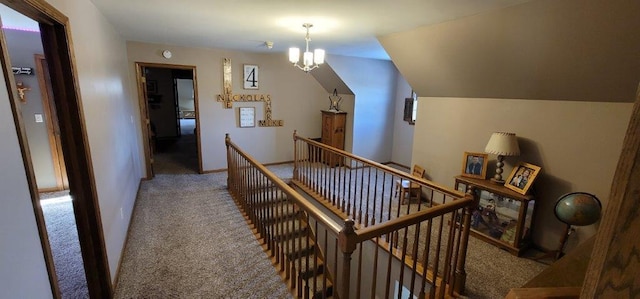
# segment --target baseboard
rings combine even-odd
[[[128,243],[131,231],[131,224],[133,219],[136,212],[137,201],[139,197],[140,189],[142,181],[146,181],[149,180],[145,178],[141,178],[138,183],[137,190],[133,205],[132,211],[129,218],[126,236],[122,247],[115,276],[114,277],[114,281],[112,281],[112,291],[115,292],[119,279],[120,271],[125,251],[127,243]]]
[[[398,163],[392,161],[388,161],[390,162],[385,162],[380,164],[389,165],[393,165],[407,169],[411,169],[411,167]]]
[[[265,166],[271,166],[287,164],[292,164],[295,162],[293,161],[283,161],[285,162],[280,162],[268,163],[262,164]]]
[[[354,167],[350,165],[346,164],[343,165],[348,169],[354,170],[357,169],[361,169],[368,168],[372,167],[370,165],[358,166]]]
[[[223,169],[206,170],[201,172],[201,174],[207,174],[223,172],[227,171],[227,168],[223,168]]]
[[[273,166],[278,165],[291,164],[295,162],[291,161],[282,161],[284,162],[281,162],[265,163],[261,165],[268,166]],[[223,169],[206,170],[201,172],[201,174],[207,174],[214,173],[225,172],[229,169],[225,168],[221,168]]]
[[[63,191],[64,189],[65,188],[55,187],[51,187],[47,188],[40,188],[38,189],[38,193],[45,193],[50,192]]]

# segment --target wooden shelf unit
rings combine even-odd
[[[344,151],[346,118],[347,112],[330,111],[322,110],[322,130],[321,143],[340,149]],[[342,165],[344,162],[340,156],[329,152],[324,152],[323,157],[323,162],[333,167]]]
[[[503,186],[487,180],[455,176],[455,189],[466,193],[468,186],[474,186],[480,199],[479,207],[472,216],[471,234],[484,241],[506,250],[519,257],[532,243],[531,239],[534,223],[536,201],[533,195],[522,195]]]

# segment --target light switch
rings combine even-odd
[[[43,118],[42,114],[36,113],[35,116],[35,122],[37,123],[41,123],[43,122]]]

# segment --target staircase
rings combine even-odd
[[[285,182],[241,149],[226,136],[228,174],[227,185],[230,193],[282,277],[287,282],[295,298],[392,298],[396,290],[392,288],[395,282],[409,291],[409,296],[440,298],[455,296],[464,290],[466,253],[472,211],[479,200],[472,192],[465,194],[436,185],[426,180],[417,178],[390,168],[307,139],[299,138],[294,134],[295,161],[292,181]],[[411,180],[429,192],[431,202],[439,203],[421,210],[418,204],[402,206],[391,194],[392,184],[397,178]],[[313,145],[312,153],[318,149],[343,156],[356,164],[349,168],[333,168],[304,159],[310,155],[305,151]],[[340,211],[348,215],[337,221],[329,213],[311,201],[326,204],[324,199],[332,199],[331,204],[338,205]],[[311,200],[303,196],[288,184],[293,184],[321,192]],[[460,227],[443,225],[445,217],[456,217],[462,215]],[[387,240],[387,235],[404,235],[402,239],[388,245],[374,240]],[[400,215],[400,210],[406,208],[407,214]],[[395,244],[412,244],[399,248]],[[417,205],[417,211],[408,212]]]
[[[262,228],[255,230],[257,238],[271,251],[272,259],[281,272],[282,276],[287,280],[294,294],[299,298],[309,298],[314,299],[334,297],[332,278],[324,264],[324,257],[320,248],[316,243],[316,237],[307,220],[309,216],[286,199],[275,198],[255,204],[252,210],[256,211],[253,218],[262,223]],[[259,225],[250,220],[255,228]]]

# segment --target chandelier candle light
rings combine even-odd
[[[498,184],[503,184],[506,182],[502,179],[503,165],[503,160],[505,156],[520,156],[520,151],[516,135],[515,133],[495,132],[491,136],[489,141],[485,148],[485,152],[497,155],[497,160],[495,174],[491,181]]]
[[[289,48],[289,61],[295,66],[307,73],[324,63],[325,51],[321,49],[315,49],[313,53],[309,51],[309,41],[311,40],[309,34],[309,29],[314,26],[309,23],[305,23],[302,25],[306,30],[306,35],[305,39],[306,45],[306,49],[303,55],[303,66],[298,65],[300,58],[300,48]]]

